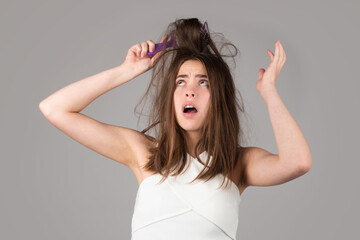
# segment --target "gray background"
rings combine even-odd
[[[311,170],[301,177],[287,183],[270,187],[248,187],[242,196],[237,239],[354,239],[358,237],[359,217],[359,139],[359,41],[359,1],[265,1],[144,1],[1,1],[0,14],[1,37],[0,52],[1,79],[0,96],[1,111],[0,222],[0,239],[130,239],[132,214],[138,183],[130,169],[90,150],[65,135],[47,121],[38,108],[40,101],[66,85],[118,65],[124,61],[128,48],[136,43],[151,39],[158,41],[167,24],[181,17],[197,17],[202,21],[207,20],[211,31],[221,32],[241,50],[234,73],[237,87],[241,91],[250,121],[245,123],[250,145],[261,147],[277,154],[276,144],[265,103],[255,88],[259,68],[266,68],[270,61],[265,49],[273,51],[275,40],[281,40],[288,58],[276,82],[281,98],[303,132],[311,149],[313,164]],[[98,98],[81,112],[100,121],[141,130],[133,111],[149,82],[150,74],[147,73]]]

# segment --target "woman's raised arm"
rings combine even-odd
[[[98,121],[80,113],[84,108],[97,98],[103,94],[133,79],[153,67],[155,61],[163,52],[156,53],[152,58],[146,56],[147,50],[153,51],[155,44],[150,40],[141,44],[137,44],[130,48],[123,64],[73,83],[57,91],[42,101],[39,105],[40,110],[49,122],[74,140],[104,156],[124,164],[132,169],[138,165],[137,159],[144,153],[151,143],[142,133],[132,129],[106,124]]]

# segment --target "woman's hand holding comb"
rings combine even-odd
[[[141,74],[147,71],[152,68],[156,60],[163,54],[164,50],[157,53],[151,56],[147,56],[147,52],[153,52],[155,49],[155,44],[152,40],[148,40],[148,41],[140,43],[134,45],[129,49],[125,60],[123,64],[127,66],[136,76]],[[160,42],[163,43],[165,40],[167,36],[165,35]]]

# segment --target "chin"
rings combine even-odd
[[[176,121],[179,126],[185,131],[189,132],[194,131],[198,131],[200,130],[202,125],[204,121],[204,119],[196,119],[198,120],[192,119],[188,119],[181,116],[179,119],[179,117],[176,117]],[[179,120],[180,119],[180,122]]]
[[[200,130],[200,128],[188,127],[189,128],[183,127],[181,127],[184,131],[189,132],[196,132]]]
[[[202,127],[197,124],[195,125],[196,124],[186,123],[179,123],[179,126],[184,130],[188,132],[195,131],[199,131],[201,128]]]

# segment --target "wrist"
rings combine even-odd
[[[263,88],[263,89],[259,91],[260,95],[261,95],[265,102],[271,97],[277,94],[278,94],[276,87],[272,85],[270,85]]]
[[[129,81],[135,78],[139,75],[136,71],[131,65],[125,64],[124,63],[120,65],[115,67],[111,70],[113,75],[115,76],[116,80],[122,82],[122,83],[125,82]]]

